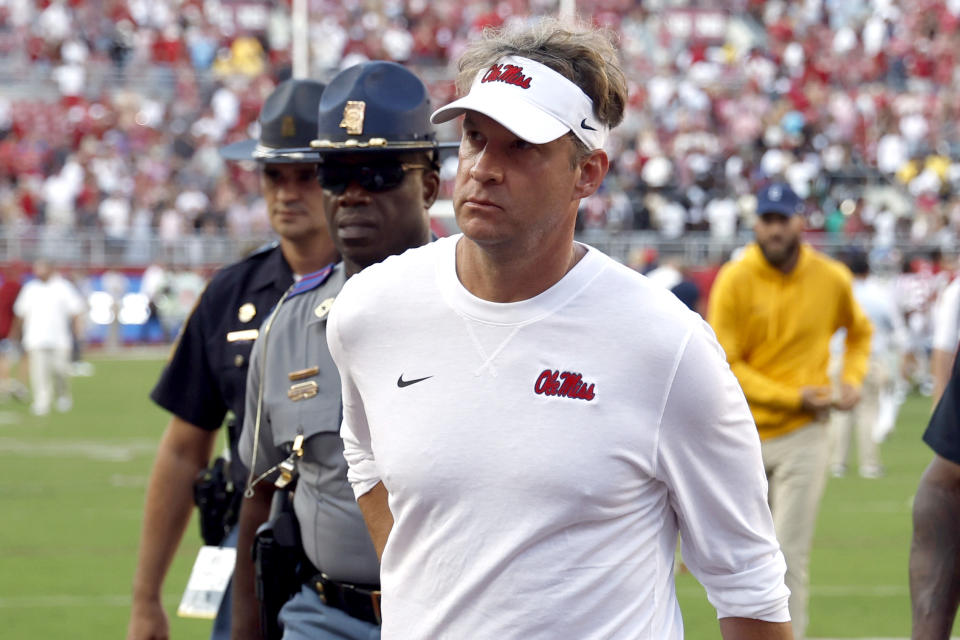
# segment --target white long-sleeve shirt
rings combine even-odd
[[[960,341],[960,278],[955,278],[941,293],[934,308],[932,347],[950,353],[955,352]]]
[[[85,309],[84,300],[74,286],[61,276],[55,274],[46,280],[34,279],[23,286],[14,305],[14,313],[23,320],[23,345],[26,350],[45,349],[69,350],[72,345],[71,323],[75,317],[83,313]]]
[[[741,616],[781,622],[788,619],[783,557],[774,535],[757,432],[742,393],[708,325],[668,293],[592,248],[559,283],[532,299],[504,305],[474,298],[456,278],[454,236],[372,266],[348,281],[331,312],[326,335],[343,380],[344,418],[342,429],[351,482],[358,497],[383,481],[395,522],[381,560],[383,639],[454,639],[619,638],[668,640],[682,637],[682,623],[674,589],[673,560],[678,531],[682,532],[684,558],[722,617]]]

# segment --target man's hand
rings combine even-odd
[[[139,600],[135,597],[132,607],[130,621],[128,627],[127,640],[169,640],[170,635],[168,618],[159,599],[151,600]]]
[[[848,411],[854,408],[860,400],[861,396],[860,389],[848,383],[842,383],[840,387],[838,398],[833,403],[833,407],[842,411]]]
[[[167,640],[169,636],[169,624],[161,602],[162,585],[194,508],[193,486],[197,473],[207,464],[216,439],[216,433],[195,426],[173,415],[161,440],[147,490],[138,561],[133,583],[133,603],[128,635],[128,640]]]
[[[825,418],[832,405],[832,389],[828,386],[811,386],[801,388],[802,402],[801,408],[806,411],[813,413],[819,419]]]

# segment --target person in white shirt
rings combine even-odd
[[[931,360],[931,372],[933,381],[932,396],[932,406],[936,406],[944,390],[951,373],[960,338],[960,278],[956,278],[942,290],[936,302],[933,317],[933,326]]]
[[[334,304],[327,325],[327,342],[342,379],[344,448],[351,482],[381,561],[383,639],[680,639],[684,632],[672,574],[678,533],[682,534],[684,559],[716,608],[723,638],[792,639],[784,580],[785,563],[774,534],[756,429],[742,393],[709,326],[670,294],[597,250],[573,241],[578,202],[598,190],[610,164],[603,147],[609,129],[622,121],[627,86],[613,45],[599,32],[546,19],[526,30],[487,32],[460,59],[460,99],[432,114],[436,124],[464,115],[453,203],[462,233],[375,264],[349,280]]]
[[[843,477],[847,472],[850,443],[856,432],[858,459],[858,471],[861,477],[874,480],[884,474],[878,445],[893,428],[901,405],[895,387],[900,355],[906,346],[907,330],[892,293],[892,288],[871,275],[868,257],[864,251],[855,250],[845,260],[854,275],[853,294],[869,319],[873,329],[868,367],[861,389],[861,400],[852,410],[833,410],[830,415],[830,471],[834,477]],[[839,386],[843,361],[845,330],[840,329],[831,341],[831,376]]]
[[[26,284],[20,292],[14,305],[14,313],[22,324],[22,345],[28,356],[31,389],[33,398],[31,410],[35,415],[45,415],[49,413],[55,397],[57,411],[68,411],[72,406],[72,397],[70,391],[70,359],[74,336],[80,336],[82,314],[86,306],[80,294],[72,284],[55,272],[49,262],[40,259],[34,266],[35,278]]]

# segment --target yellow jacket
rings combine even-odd
[[[873,327],[853,297],[851,272],[843,265],[802,243],[798,263],[788,275],[769,265],[757,244],[750,244],[740,259],[724,265],[718,274],[710,295],[708,319],[746,396],[762,439],[781,436],[813,420],[813,414],[802,410],[801,389],[806,386],[826,386],[830,384],[828,372],[830,338],[839,327],[848,328],[842,380],[859,387],[866,373]]]

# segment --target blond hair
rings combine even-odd
[[[460,95],[466,95],[479,72],[484,71],[503,57],[512,55],[527,58],[548,66],[581,88],[593,102],[594,115],[611,129],[622,122],[627,96],[626,78],[618,62],[617,52],[610,32],[579,24],[568,24],[552,18],[544,18],[532,26],[517,28],[485,29],[481,39],[470,44],[461,56],[458,63],[457,90]]]

